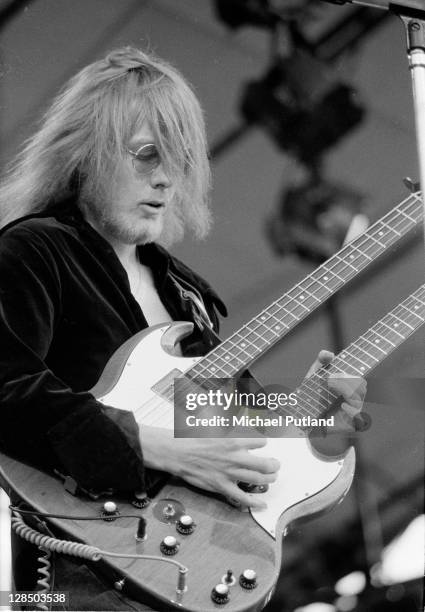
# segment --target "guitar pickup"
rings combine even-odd
[[[176,368],[169,372],[166,376],[159,380],[156,384],[151,387],[151,390],[158,394],[161,397],[173,403],[174,397],[174,385],[172,384],[175,379],[182,376],[182,372]]]

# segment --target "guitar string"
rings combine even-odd
[[[347,365],[355,370],[356,375],[362,374],[357,367],[351,365],[349,361],[350,357],[347,353],[357,350],[361,350],[362,344],[365,340],[370,344],[367,336],[372,337],[376,332],[376,328],[381,324],[380,320],[376,325],[348,347],[337,356],[329,369],[322,368],[310,378],[305,380],[301,386],[304,387],[313,383],[323,388],[323,384],[326,384],[326,380],[330,372],[339,371],[342,373],[347,370]],[[422,315],[409,310],[408,314],[411,318],[412,323],[403,339],[404,340],[418,328],[422,324],[425,322],[425,311]],[[324,411],[323,408],[327,409],[332,401],[336,399],[336,395],[332,396],[328,394],[328,401],[322,402],[320,411],[315,407],[312,413],[308,412],[306,416],[316,416]],[[419,308],[419,304],[425,307],[425,302],[422,302],[417,295],[413,295],[397,307],[398,309],[407,308],[406,303],[410,300],[414,308]],[[390,347],[385,352],[386,356],[402,342],[398,339],[397,344],[390,343]],[[368,364],[369,371],[375,367],[376,363]],[[425,286],[420,289],[423,294],[425,300]],[[394,311],[391,311],[385,318],[391,317]],[[341,361],[341,369],[339,366]]]
[[[313,389],[320,392],[319,398],[316,398],[314,409],[310,416],[316,417],[325,412],[331,405],[334,400],[330,392],[326,398],[323,397],[324,386],[326,391],[327,382],[323,379],[323,375],[319,370],[319,373],[306,381],[300,386],[304,387],[306,382],[313,386]],[[344,359],[341,359],[342,352],[332,364],[327,373],[332,372],[336,369],[346,373],[347,365],[350,367],[349,359],[351,355],[350,356],[344,355]],[[361,350],[361,344],[364,339],[362,336],[358,341],[349,347],[346,352],[357,350]],[[417,323],[417,328],[425,322],[425,312],[423,317],[418,317],[421,323]],[[372,363],[367,366],[368,371],[371,371],[378,363]],[[307,400],[301,396],[302,401],[306,402],[310,407],[309,394],[307,394]],[[410,328],[408,331],[404,340],[412,334],[414,329]],[[362,374],[357,367],[350,365],[355,370],[357,375]],[[388,350],[386,354],[387,356],[395,347],[393,344]],[[339,368],[339,361],[342,361],[341,368]],[[402,343],[399,339],[398,344]],[[301,387],[301,392],[304,390]]]
[[[258,327],[257,325],[257,329],[252,330],[250,329],[249,328],[249,332],[255,332],[256,336],[263,339],[266,343],[266,344],[269,343],[269,340],[264,338],[264,331],[261,335],[257,331]],[[265,320],[264,317],[260,320],[263,322],[258,324],[263,327],[264,327]],[[224,350],[222,346],[221,348],[220,346],[222,354],[218,356],[220,357],[218,358],[222,359],[223,350]],[[244,353],[251,357],[250,353],[246,350],[245,349]],[[291,313],[288,313],[292,316],[297,319],[299,319],[299,317],[297,317]],[[254,345],[247,339],[244,340],[248,342],[248,344]],[[312,310],[309,308],[305,307],[306,312],[307,311]],[[317,299],[314,295],[310,294],[314,299],[318,300]],[[277,313],[273,313],[273,318],[276,319],[275,314]],[[267,333],[270,333],[270,330],[267,330]],[[197,369],[199,370],[199,363]],[[210,362],[211,360],[211,355],[210,357]],[[270,321],[271,317],[269,317]],[[237,335],[241,335],[240,333]],[[224,368],[219,368],[222,369]]]
[[[265,338],[264,332],[257,333],[260,327],[265,327],[267,320],[265,316],[261,316],[261,321],[258,321],[258,318],[254,320],[259,325],[254,329],[249,329],[249,324],[244,328],[248,328],[248,334],[250,335],[255,334],[255,336],[263,341],[267,345],[279,338],[279,334],[269,329],[265,329],[267,334],[273,333],[277,337],[271,339]],[[218,349],[214,349],[216,353],[221,351],[221,354],[216,355],[216,358],[214,362],[214,354],[206,356],[207,357],[203,359],[210,362],[205,367],[198,363],[192,370],[196,370],[198,374],[200,368],[203,367],[204,370],[216,370],[216,365],[211,366],[211,363],[216,364],[218,359],[223,362],[223,355],[226,351],[226,348],[221,345]],[[246,343],[252,347],[256,350],[258,350],[258,345],[253,342],[244,337],[244,342],[242,348],[245,349]],[[295,306],[297,307],[302,306],[306,312],[310,312],[312,309],[299,303]],[[297,322],[301,319],[289,311],[285,314],[290,314]],[[269,321],[273,318],[280,322],[281,320],[277,320],[276,312],[269,316]],[[250,354],[248,350],[243,350],[243,352],[251,358],[255,355]],[[309,295],[314,298],[316,302],[322,301],[315,297],[311,292]],[[241,345],[233,344],[233,346],[239,349]],[[225,373],[225,371],[221,365],[217,366]],[[290,299],[298,301],[297,299],[289,295]],[[343,279],[339,278],[342,282],[344,282],[349,279]],[[241,331],[234,335],[237,335],[241,336]],[[243,364],[244,362],[237,357],[236,358]],[[289,327],[288,326],[282,321],[282,323],[285,327]],[[304,293],[309,293],[305,288],[304,289]],[[285,310],[279,306],[279,310]],[[228,344],[228,340],[224,342]],[[342,262],[341,258],[339,258]]]
[[[376,329],[372,328],[360,337],[357,341],[353,343],[338,355],[326,371],[322,371],[303,381],[297,392],[298,396],[303,393],[307,397],[301,398],[311,408],[310,400],[314,399],[314,404],[313,413],[309,413],[310,416],[318,416],[324,412],[336,398],[338,397],[327,389],[327,378],[330,373],[337,373],[346,374],[350,366],[355,372],[353,376],[363,375],[365,369],[369,372],[381,361],[371,356],[372,363],[365,362],[354,353],[357,352],[364,358],[364,349],[363,345],[365,341],[371,344],[366,336],[373,336]],[[401,343],[400,336],[403,340],[407,339],[419,326],[425,322],[425,310],[423,316],[410,312],[410,314],[418,319],[415,326],[409,325],[404,337],[399,334],[397,345],[391,344],[387,351],[383,351],[386,357],[396,346]],[[349,361],[353,359],[363,364],[366,368],[360,368]],[[306,388],[318,396],[313,398],[310,394],[306,392]],[[384,319],[390,319],[394,314],[392,310]],[[327,397],[323,399],[323,390],[329,391]],[[375,325],[380,325],[382,321]],[[415,296],[417,301],[419,298]]]
[[[395,344],[391,342],[387,350],[379,349],[387,356],[403,341],[405,340],[425,322],[425,308],[422,314],[418,314],[420,311],[420,304],[425,307],[425,302],[420,299],[417,294],[422,294],[425,300],[425,285],[419,289],[419,290],[388,314],[371,328],[357,340],[351,344],[337,356],[328,369],[328,373],[336,370],[342,373],[346,373],[347,369],[351,367],[355,372],[353,376],[363,375],[365,369],[369,372],[380,363],[382,359],[373,358],[374,363],[369,363],[360,359],[354,352],[360,353],[364,360],[364,343],[373,344],[368,338],[375,335],[378,328],[387,320],[389,321],[394,315],[394,311],[401,311],[402,308],[407,309],[406,302],[411,301],[413,308],[419,308],[416,312],[409,310],[407,316],[411,317],[412,325],[406,325],[407,329],[404,335],[399,334]],[[349,360],[353,358],[366,366],[365,368],[359,368]],[[302,386],[310,384],[310,380],[314,386],[314,376],[302,382]],[[393,332],[394,330],[387,327],[385,333]]]
[[[223,349],[223,345],[224,343],[228,343],[229,339],[228,339],[219,347],[216,348],[221,349],[222,355],[221,353],[218,357],[222,362],[223,358],[223,351],[226,352],[226,349]],[[256,330],[250,330],[250,334],[252,332],[256,333],[257,337],[264,340],[267,345],[268,341],[268,340],[264,339],[264,334],[258,334]],[[405,202],[400,205],[399,206],[399,207],[407,202],[410,207],[411,203],[412,205],[411,198],[408,198]],[[189,369],[193,371],[194,370],[199,370],[199,364],[196,364],[193,368]],[[214,349],[210,354],[206,356],[206,359],[210,359],[211,362],[211,353],[213,353],[218,349]],[[377,225],[377,227],[371,226],[375,229],[374,230],[378,229],[378,233],[380,231],[379,228],[379,220],[376,225]],[[252,356],[248,351],[244,350],[244,353],[249,356],[248,357],[252,358]],[[403,218],[398,217],[397,221],[405,222],[406,220]],[[288,313],[292,315],[298,322],[299,318],[294,315],[291,314],[293,313]],[[226,372],[220,366],[219,369],[222,369],[226,377],[228,376]],[[247,339],[248,344],[251,344],[251,346],[255,346],[248,340]],[[294,300],[296,298],[294,298],[290,296],[289,295],[290,299]],[[274,319],[276,313],[273,313],[272,316]],[[306,308],[305,307],[306,311],[310,311],[311,309]],[[395,212],[394,211],[390,211],[389,215],[392,215],[390,214]],[[312,295],[317,301],[318,297],[317,299],[313,294],[309,294]],[[264,325],[264,319],[262,324],[261,322],[260,325]],[[370,245],[370,244],[367,246],[375,246],[374,244]],[[278,308],[282,310],[281,306]],[[414,202],[413,203],[417,203],[417,200]],[[286,325],[283,321],[282,324]],[[246,326],[245,327],[249,327],[249,324]],[[205,370],[208,366],[204,367]],[[234,358],[236,357],[235,356],[232,357]],[[238,357],[237,356],[236,359],[238,359]],[[400,213],[403,214],[405,213]],[[349,246],[348,244],[347,247]],[[271,318],[270,316],[269,319]]]
[[[154,406],[153,405],[152,409],[156,408]],[[411,202],[410,201],[410,203],[411,203]],[[404,219],[403,220],[404,222]],[[378,224],[379,226],[379,223]],[[258,335],[258,334],[257,333],[257,335]],[[171,389],[170,390],[171,392]],[[158,414],[158,416],[159,416],[159,415]]]
[[[289,295],[292,291],[293,292],[300,287],[298,286],[302,284],[301,282],[299,285],[294,288],[284,296],[278,300],[266,310],[270,310],[273,306],[277,306],[278,310],[286,310],[277,303],[283,300],[281,299],[289,298],[290,300],[297,301],[293,296]],[[241,330],[237,330],[239,331],[237,332],[218,347],[212,351],[211,352],[210,354],[203,358],[203,359],[207,360],[209,357],[209,359],[214,358],[214,357],[213,353],[218,350],[220,350],[226,352],[226,350],[223,346],[223,344],[231,342],[232,338],[235,336],[240,335]],[[317,275],[318,270],[316,270],[304,281],[302,282],[304,283],[312,278],[313,282],[309,286],[305,288],[301,287],[301,291],[305,293],[309,293],[307,289],[308,289],[317,282],[317,279],[314,279],[313,275],[315,274]],[[265,314],[262,314],[268,311],[263,311],[263,313],[261,313],[247,324],[245,325],[243,329],[247,329],[253,322],[258,323],[258,318],[261,318],[262,315],[265,316]],[[262,318],[260,323],[259,321],[259,324],[256,329],[251,330],[250,329],[248,333],[252,333],[250,332],[255,331],[257,330],[259,326],[264,326],[264,325],[266,321]],[[397,222],[401,222],[401,224],[406,223],[406,219],[402,217],[399,215],[397,219]],[[377,225],[377,227],[372,226],[369,230],[369,233],[373,227],[374,230],[382,231],[379,229],[379,225],[380,221],[373,225]],[[270,321],[272,317],[275,318],[276,312],[270,314],[266,313]],[[264,334],[257,334],[257,336],[261,337],[266,343],[266,345],[269,341],[265,339],[264,338]],[[202,368],[202,365],[198,363],[193,369],[197,370],[197,373],[199,370],[201,366]],[[376,246],[375,243],[370,243],[370,240],[368,245],[367,243],[368,248],[372,248]],[[288,315],[289,314],[298,321],[300,318],[288,311]],[[310,293],[310,296],[317,300],[321,302],[323,300],[319,300],[313,293]],[[365,236],[365,239],[362,244],[360,245],[361,247],[364,243],[364,242],[368,242],[369,238]],[[255,345],[245,338],[244,340],[256,348]],[[246,350],[242,351],[250,357],[253,357]],[[341,279],[341,277],[338,278],[343,282],[345,282],[350,279],[349,278],[345,279]],[[350,251],[350,245],[345,245],[347,246],[343,248]],[[359,258],[357,258],[357,260],[350,259],[352,264],[353,262],[357,263]],[[415,204],[417,203],[417,201],[413,202],[409,201],[408,205]],[[222,355],[218,355],[219,360],[223,360],[223,356]],[[306,311],[310,311],[312,309],[309,309],[304,306],[304,307]],[[204,370],[207,370],[209,366],[207,365],[208,366],[204,366]],[[408,222],[413,220],[409,216],[408,218]],[[328,270],[332,273],[333,269],[332,267]],[[297,307],[302,306],[299,302],[296,306]],[[373,236],[371,234],[370,239],[374,240]],[[389,214],[395,212],[391,210]],[[404,215],[404,211],[399,214]],[[268,334],[272,330],[267,330]],[[238,345],[233,343],[236,348]],[[277,321],[284,323],[283,321],[279,320]],[[280,336],[276,334],[274,334],[278,337]],[[223,369],[220,366],[219,367],[219,369]],[[362,256],[365,253],[361,253]],[[336,262],[336,265],[338,265],[338,262]],[[387,247],[389,246],[391,245],[387,245]],[[356,268],[356,272],[358,271]],[[246,347],[242,347],[243,349]],[[413,222],[416,223],[416,221]],[[350,262],[349,265],[351,265]],[[243,363],[243,361],[240,362]],[[363,237],[358,237],[361,238]],[[233,358],[235,357],[234,355]]]
[[[396,312],[402,314],[401,309],[407,310],[407,316],[411,318],[412,325],[408,324],[408,330],[404,336],[399,335],[398,343],[394,344],[385,337],[383,338],[391,345],[386,351],[378,346],[378,350],[386,356],[400,343],[400,337],[403,341],[424,322],[425,314],[421,315],[418,311],[414,312],[410,309],[410,302],[414,308],[420,308],[419,304],[425,307],[425,302],[418,297],[418,293],[425,299],[425,287],[423,287],[389,313],[380,321],[354,343],[353,343],[337,356],[329,369],[320,371],[308,379],[303,380],[301,391],[306,394],[308,399],[313,401],[317,406],[317,398],[310,397],[305,389],[316,391],[315,383],[317,378],[327,376],[332,372],[340,370],[341,373],[346,373],[347,368],[352,368],[357,376],[363,373],[359,368],[350,363],[350,358],[354,357],[358,361],[357,356],[351,353],[358,351],[362,352],[363,343],[366,342],[371,346],[376,347],[368,338],[377,335],[382,338],[383,336],[377,332],[378,327],[386,320],[390,320]],[[368,370],[372,369],[377,363],[368,364],[367,362],[359,361],[366,364]],[[387,335],[394,330],[388,327],[382,331]],[[313,412],[303,416],[313,416],[318,412],[316,407]],[[332,402],[338,396],[329,394],[328,397]],[[322,379],[321,386],[325,382]],[[326,402],[325,407],[330,406]],[[311,407],[309,400],[307,404]]]
[[[382,220],[377,221],[368,231],[369,236],[363,237],[358,237],[360,238],[364,238],[364,239],[360,245],[359,242],[361,241],[357,241],[358,246],[362,246],[366,241],[366,243],[369,241],[368,247],[372,247],[376,246],[375,243],[376,242],[372,235],[372,231],[376,231],[381,232],[383,231],[379,229],[381,223],[382,224],[387,227],[387,225],[383,219],[395,214],[396,216],[397,214],[396,219],[398,223],[401,222],[401,224],[406,223],[406,219],[404,218],[406,215],[406,211],[403,211],[399,210],[403,205],[407,210],[412,204],[416,204],[418,202],[418,198],[417,197],[413,195],[408,198],[394,209],[385,215]],[[313,279],[313,285],[315,281],[317,280],[313,278],[313,275],[309,275],[311,276],[305,280],[308,280]],[[390,231],[397,234],[397,231],[393,228],[390,227]],[[408,214],[407,217],[408,221],[413,221],[415,222]],[[350,245],[347,245],[341,252],[341,254],[343,250],[349,250]],[[255,334],[262,339],[263,335],[261,334]],[[311,293],[309,294],[313,297],[317,300],[318,299],[314,296],[315,295]],[[244,351],[250,358],[251,356],[247,351]],[[289,295],[290,300],[291,299],[293,300],[296,299]],[[272,317],[277,318],[273,315],[277,314],[273,312]],[[373,241],[370,245],[370,237]],[[282,307],[278,306],[278,309],[282,310]],[[310,310],[304,306],[304,307],[308,312]],[[293,292],[297,287],[292,290],[289,293]],[[304,287],[304,291],[308,293],[306,289]],[[300,306],[299,302],[296,307]],[[317,273],[317,269],[313,274]],[[218,348],[222,348],[221,344]],[[220,359],[222,359],[222,356],[219,356]],[[413,196],[414,200],[412,202],[412,198]],[[345,279],[341,279],[344,281],[345,283]],[[282,300],[282,298],[278,301],[278,302]],[[250,330],[250,332],[252,331],[256,331],[254,330]],[[382,238],[382,233],[380,237]],[[354,261],[357,263],[356,259]],[[249,341],[247,343],[251,344]],[[364,255],[363,253],[360,255]],[[352,261],[353,263],[353,258]],[[338,261],[337,264],[338,266]],[[224,341],[227,342],[229,341]]]
[[[425,286],[420,288],[379,321],[356,341],[340,352],[330,366],[337,365],[339,360],[343,359],[343,364],[346,364],[348,353],[359,349],[363,355],[363,359],[365,359],[364,355],[368,355],[374,362],[380,363],[379,359],[369,353],[360,343],[366,341],[366,342],[386,355],[400,343],[400,337],[402,342],[422,324],[425,314],[420,314],[421,310],[421,306],[425,306],[419,295],[425,299]],[[382,331],[387,336],[396,331],[386,322],[390,323],[393,317],[407,327],[406,333],[400,334],[397,330],[395,338],[396,343],[391,342],[388,338],[377,332],[384,323],[385,327]],[[390,346],[386,351],[370,341],[368,337],[375,335],[387,342]],[[407,311],[405,318],[410,317],[412,325],[398,317],[396,313],[402,314],[402,309]],[[372,366],[355,355],[352,356],[357,360],[368,367]],[[355,370],[356,375],[362,374],[362,370],[356,366],[352,365]]]
[[[348,264],[349,265],[357,272],[358,270],[354,268],[355,267],[351,265],[350,262],[345,262],[337,253],[337,258],[341,261],[346,265]],[[323,284],[317,279],[314,279],[313,277],[314,283],[319,282],[319,284]],[[314,297],[314,299],[319,300],[314,295],[310,293],[310,297]],[[304,292],[308,293],[307,288],[302,288],[300,289],[302,290],[304,289]],[[344,282],[348,279],[342,279],[340,276],[339,279],[340,280],[343,282]],[[288,292],[289,297],[292,299],[296,299],[289,295],[292,292]],[[275,319],[276,317],[273,316],[277,313],[272,313],[271,317],[272,315]],[[367,246],[375,246],[374,244],[370,244]],[[258,317],[253,321],[257,322]],[[316,271],[312,274],[317,274],[317,269]],[[292,290],[293,291],[294,291],[299,287],[297,287]],[[281,309],[281,307],[277,304],[275,305],[279,306],[277,307]],[[379,232],[379,228],[375,228],[373,229],[378,229],[378,234]],[[373,236],[371,234],[371,238],[374,240]],[[347,245],[347,248],[351,246],[353,245]],[[405,219],[401,219],[401,221],[405,221]],[[272,306],[268,308],[269,311],[271,307],[272,308],[273,304]],[[245,327],[249,327],[249,324],[245,326]],[[338,275],[336,274],[335,275],[338,279]],[[295,318],[296,318],[295,315],[291,315]],[[299,304],[297,305],[303,307],[301,306],[303,305]],[[364,255],[364,253],[361,253],[361,255]],[[376,223],[379,225],[379,222]],[[280,300],[277,301],[281,301],[281,298]],[[408,219],[411,220],[411,218]],[[262,321],[264,321],[263,318]],[[262,325],[262,323],[259,324]],[[392,210],[391,212],[393,212]],[[403,212],[402,214],[404,214]],[[398,220],[400,220],[399,218]],[[337,261],[336,263],[338,263]],[[308,278],[307,280],[309,280]],[[285,297],[287,297],[286,295]],[[289,314],[291,314],[290,312]],[[411,202],[410,203],[411,205]],[[307,311],[307,308],[306,309]]]
[[[357,366],[356,366],[348,360],[345,363],[345,368],[350,367],[354,370],[356,375],[361,374],[362,374],[362,369]],[[357,361],[363,364],[363,360],[359,359],[355,353],[351,356]],[[387,338],[384,339],[389,343],[392,349],[396,346]],[[355,350],[353,349],[359,350],[359,348],[363,348],[363,345],[362,347],[356,346],[358,347],[354,346],[350,350]],[[393,330],[387,326],[387,330],[384,330],[388,335],[388,331],[392,332]],[[394,316],[394,313],[391,313],[388,318],[388,321],[390,321],[391,316]],[[367,342],[372,346],[376,346],[366,339],[364,340]],[[364,358],[364,354],[368,354],[368,350],[363,350],[365,351],[362,351]],[[378,349],[382,354],[382,351],[385,355],[385,350],[384,352],[379,346]],[[411,325],[410,327],[410,331],[413,331],[413,327]],[[308,383],[309,379],[307,380],[307,389],[309,386],[309,381]],[[402,303],[401,308],[405,308],[404,303],[403,305]],[[317,401],[317,398],[310,398],[312,399]],[[413,313],[410,313],[414,316],[418,316]],[[398,335],[404,339],[404,337],[399,334]],[[373,356],[372,357],[373,360],[377,361]],[[345,355],[344,351],[341,355]],[[333,396],[334,400],[337,396]],[[157,414],[158,418],[161,415]],[[370,365],[366,363],[367,367]],[[411,321],[414,323],[414,320]],[[385,320],[384,323],[385,325]],[[336,363],[335,366],[336,368]]]

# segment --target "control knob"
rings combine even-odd
[[[192,533],[193,532],[195,528],[195,524],[191,516],[185,514],[180,517],[176,524],[176,528],[178,532],[184,535],[188,535]]]
[[[160,545],[160,549],[163,554],[171,556],[176,554],[178,550],[178,543],[177,539],[173,536],[165,536]]]
[[[211,599],[216,603],[221,605],[226,604],[229,600],[229,587],[222,583],[218,583],[212,590],[211,595]]]
[[[239,578],[239,582],[242,587],[249,590],[254,589],[257,585],[257,576],[255,571],[251,569],[245,569],[242,573]]]

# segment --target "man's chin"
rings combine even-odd
[[[142,228],[136,225],[129,227],[118,227],[116,226],[112,229],[116,239],[125,244],[140,245],[151,243],[158,240],[162,232],[162,224],[144,224]]]
[[[157,227],[156,226],[152,227],[145,227],[136,234],[134,243],[139,245],[151,243],[157,241],[160,237],[163,230],[162,225]]]

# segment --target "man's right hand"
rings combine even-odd
[[[181,478],[193,485],[208,491],[219,493],[244,508],[264,509],[267,505],[261,499],[261,494],[250,494],[243,491],[238,487],[237,482],[245,482],[257,485],[274,483],[280,466],[278,459],[270,457],[260,457],[250,453],[249,450],[266,446],[266,438],[200,438],[174,438],[172,431],[160,428],[142,426],[140,434],[145,466],[165,471]]]

